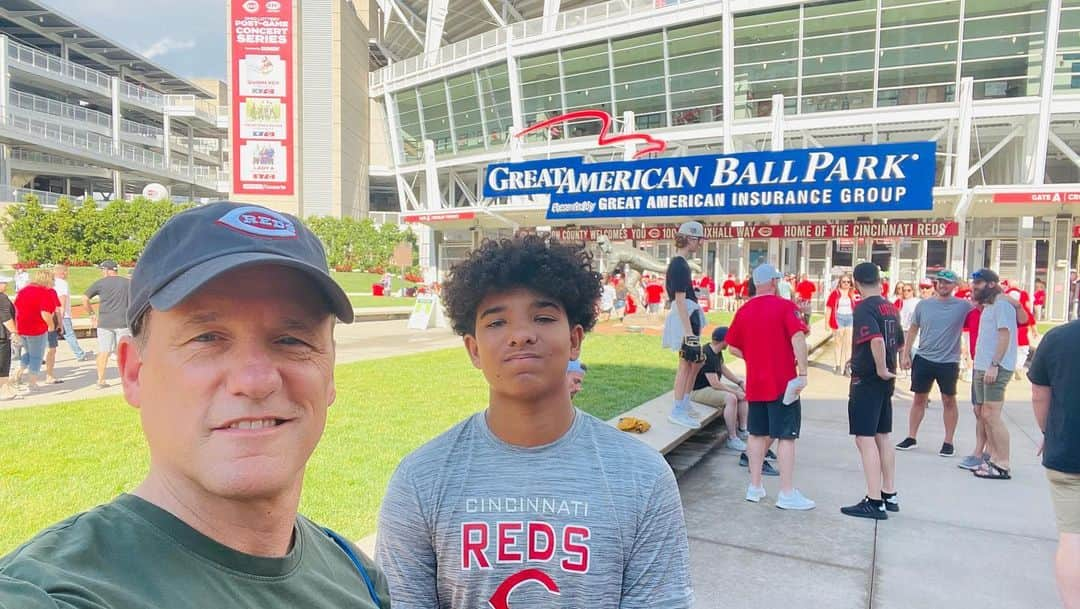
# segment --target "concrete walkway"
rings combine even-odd
[[[966,399],[961,399],[961,418],[956,440],[960,456],[948,459],[937,456],[944,432],[937,393],[920,431],[920,446],[911,452],[896,452],[901,512],[880,523],[840,515],[839,507],[856,502],[865,492],[858,454],[847,431],[846,406],[847,383],[823,363],[813,367],[804,401],[802,436],[797,445],[796,486],[818,504],[811,512],[788,512],[774,508],[779,478],[764,478],[769,497],[758,505],[744,501],[748,470],[737,466],[737,454],[716,448],[679,480],[690,540],[693,579],[699,608],[781,607],[915,609],[1047,609],[1060,607],[1051,567],[1057,538],[1047,484],[1036,454],[1038,434],[1030,406],[1030,384],[1013,380],[1006,408],[1012,443],[1013,481],[983,481],[956,467],[961,456],[972,449],[975,423]],[[911,393],[904,391],[894,399],[895,442],[905,437]],[[827,346],[817,357],[831,364],[832,352]],[[960,383],[961,398],[970,385]],[[907,387],[910,381],[900,380],[897,387]]]
[[[336,325],[335,334],[337,345],[337,364],[424,352],[460,346],[462,340],[449,329],[409,330],[405,319]],[[42,387],[39,391],[13,400],[0,402],[0,410],[4,409],[44,405],[68,401],[116,395],[121,393],[115,357],[111,358],[106,376],[109,388],[100,390],[96,385],[96,369],[94,361],[76,362],[66,343],[62,341],[57,350],[56,376],[64,383]],[[97,340],[92,338],[79,340],[84,350],[95,350]]]

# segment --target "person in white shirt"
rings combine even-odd
[[[54,267],[54,288],[62,305],[62,320],[63,336],[75,357],[76,361],[85,361],[93,358],[93,354],[85,352],[79,344],[73,328],[70,291],[67,279],[69,271],[66,265],[61,264]]]

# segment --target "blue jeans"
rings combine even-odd
[[[22,367],[28,369],[30,374],[37,375],[40,373],[43,359],[45,354],[47,338],[47,333],[34,336],[20,336],[24,344],[20,361]]]
[[[64,317],[62,322],[63,326],[65,340],[71,349],[76,359],[82,359],[86,353],[79,344],[73,328],[72,319],[69,317]]]

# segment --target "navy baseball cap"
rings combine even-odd
[[[351,323],[354,317],[351,303],[343,290],[330,276],[323,244],[298,218],[262,206],[221,201],[190,209],[173,216],[152,236],[134,268],[130,283],[131,300],[127,313],[130,326],[151,308],[164,311],[175,307],[211,280],[228,271],[241,267],[270,264],[297,269],[307,274],[321,289],[331,310],[342,322]]]
[[[856,282],[865,285],[871,285],[879,283],[881,279],[880,270],[878,266],[871,262],[864,262],[855,266],[852,272],[852,275]]]
[[[712,333],[712,341],[719,342],[723,342],[725,339],[728,331],[728,327],[721,326],[714,329]]]
[[[118,270],[118,264],[116,261],[109,259],[103,261],[98,265],[100,269],[107,270]]]

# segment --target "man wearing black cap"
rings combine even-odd
[[[867,488],[865,498],[857,504],[841,508],[842,513],[850,516],[883,520],[888,518],[888,511],[899,512],[895,483],[895,453],[889,438],[892,427],[892,409],[891,398],[894,392],[898,351],[905,342],[899,316],[894,306],[882,297],[880,271],[874,263],[864,262],[855,266],[852,275],[857,288],[863,298],[854,310],[851,366],[852,370],[848,404],[849,432],[853,436],[861,457]]]
[[[105,260],[99,266],[104,276],[92,284],[85,292],[84,299],[92,321],[97,327],[98,352],[96,356],[97,378],[97,387],[102,388],[108,387],[105,378],[110,355],[116,352],[119,339],[129,335],[127,313],[129,303],[130,283],[129,279],[118,275],[118,264],[112,260]],[[100,298],[99,311],[95,312],[90,300],[96,297]]]
[[[0,561],[0,607],[44,607],[128,609],[238,607],[285,608],[389,608],[386,580],[352,544],[297,514],[305,467],[323,432],[328,408],[334,401],[334,318],[350,323],[354,315],[345,293],[330,278],[322,244],[297,218],[261,207],[220,202],[188,210],[171,218],[150,240],[132,276],[129,315],[133,336],[120,339],[118,356],[125,399],[138,410],[150,453],[149,473],[131,493],[49,528]]]
[[[747,449],[746,443],[738,436],[738,430],[745,428],[748,404],[744,387],[746,382],[733,373],[724,363],[723,352],[726,347],[725,340],[728,328],[723,326],[713,329],[710,343],[704,347],[705,361],[696,378],[690,396],[692,401],[723,410],[723,415],[728,435],[725,445],[728,449],[741,452]],[[727,378],[733,385],[721,383],[721,378]]]

